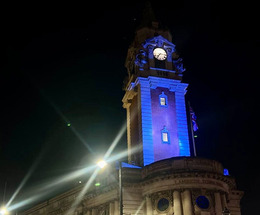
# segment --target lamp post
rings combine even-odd
[[[119,215],[123,215],[123,202],[122,187],[122,163],[123,162],[119,161],[119,173],[118,171],[119,175]],[[107,165],[106,161],[102,160],[101,160],[97,162],[97,164],[101,169],[105,167]]]
[[[222,210],[222,215],[231,215],[230,211],[225,207],[223,211]]]
[[[119,214],[122,215],[123,215],[123,202],[122,187],[122,163],[123,162],[119,161]]]

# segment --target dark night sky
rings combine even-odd
[[[128,47],[134,36],[134,32],[140,21],[144,5],[144,1],[122,1],[122,3],[106,3],[100,7],[100,2],[84,5],[80,3],[60,4],[47,3],[11,5],[4,5],[1,17],[1,46],[2,56],[0,86],[1,90],[0,157],[0,200],[2,202],[5,184],[7,181],[5,200],[9,199],[33,164],[35,168],[27,182],[17,198],[24,198],[30,188],[79,168],[86,163],[91,163],[96,155],[104,153],[117,135],[121,127],[125,124],[126,114],[121,101],[123,95],[122,86],[126,71],[124,64]],[[259,87],[256,61],[258,57],[259,39],[256,6],[244,2],[208,1],[188,1],[163,2],[151,1],[156,16],[159,21],[170,28],[174,43],[183,60],[186,69],[183,81],[189,84],[186,98],[191,104],[196,114],[199,127],[198,136],[196,140],[198,156],[215,159],[221,162],[237,180],[238,189],[246,191],[241,204],[243,214],[252,214],[257,206],[256,193],[260,191],[260,178],[257,165],[258,155],[257,147],[259,142],[257,135],[259,128],[258,114],[259,104]],[[126,133],[120,141],[116,151],[126,149]],[[92,154],[79,138],[79,135],[91,148]],[[67,127],[68,121],[73,126]]]

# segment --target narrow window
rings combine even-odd
[[[167,132],[163,132],[163,142],[168,142],[168,133]]]
[[[166,104],[166,99],[163,97],[161,97],[160,100],[160,104],[161,106],[165,106]]]
[[[165,107],[167,107],[168,106],[168,102],[167,97],[164,93],[163,91],[162,94],[159,95],[159,100],[160,106]]]
[[[163,143],[171,144],[170,143],[169,133],[165,126],[164,127],[161,131],[162,140],[162,144]]]

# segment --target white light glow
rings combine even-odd
[[[0,210],[0,215],[4,215],[8,214],[8,209],[7,211],[6,207],[2,207]]]
[[[97,164],[101,169],[105,167],[107,164],[107,162],[103,160],[101,160],[97,162]]]

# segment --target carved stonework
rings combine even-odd
[[[171,53],[175,52],[175,45],[173,44],[169,41],[160,35],[152,38],[147,39],[143,44],[142,44],[145,49],[149,46],[149,50],[152,51],[152,48],[151,47],[161,47],[168,51],[168,54],[173,54]]]
[[[100,205],[98,208],[98,214],[105,215],[107,215],[109,210],[109,204],[102,204],[104,205]]]
[[[173,60],[174,66],[175,64],[176,72],[179,73],[183,73],[186,69],[183,67],[182,58],[178,58],[177,60]]]
[[[134,73],[135,59],[135,53],[136,51],[134,47],[130,47],[128,50],[127,59],[126,57],[125,66],[127,69],[129,79],[131,75],[132,74]]]
[[[140,51],[139,49],[139,52],[136,56],[135,61],[135,65],[139,67],[140,70],[144,70],[145,63],[146,65],[148,62],[147,55],[146,51],[141,49]]]
[[[195,203],[196,199],[200,194],[201,196],[201,190],[197,189],[193,189],[191,193],[192,195],[192,199],[193,205],[197,204]]]
[[[152,203],[153,209],[156,209],[157,205],[159,199],[164,198],[168,199],[169,201],[171,206],[173,206],[173,191],[169,190],[169,191],[158,192],[151,195],[150,195]]]
[[[54,211],[48,213],[48,215],[55,215],[62,214],[63,211],[60,209],[58,209]]]
[[[192,202],[194,206],[194,211],[195,215],[200,215],[201,213],[201,211],[206,211],[212,213],[214,213],[215,203],[215,199],[214,194],[215,190],[199,189],[192,189]],[[204,209],[199,207],[196,203],[196,199],[200,196],[204,196],[208,199],[209,203],[209,207]]]

